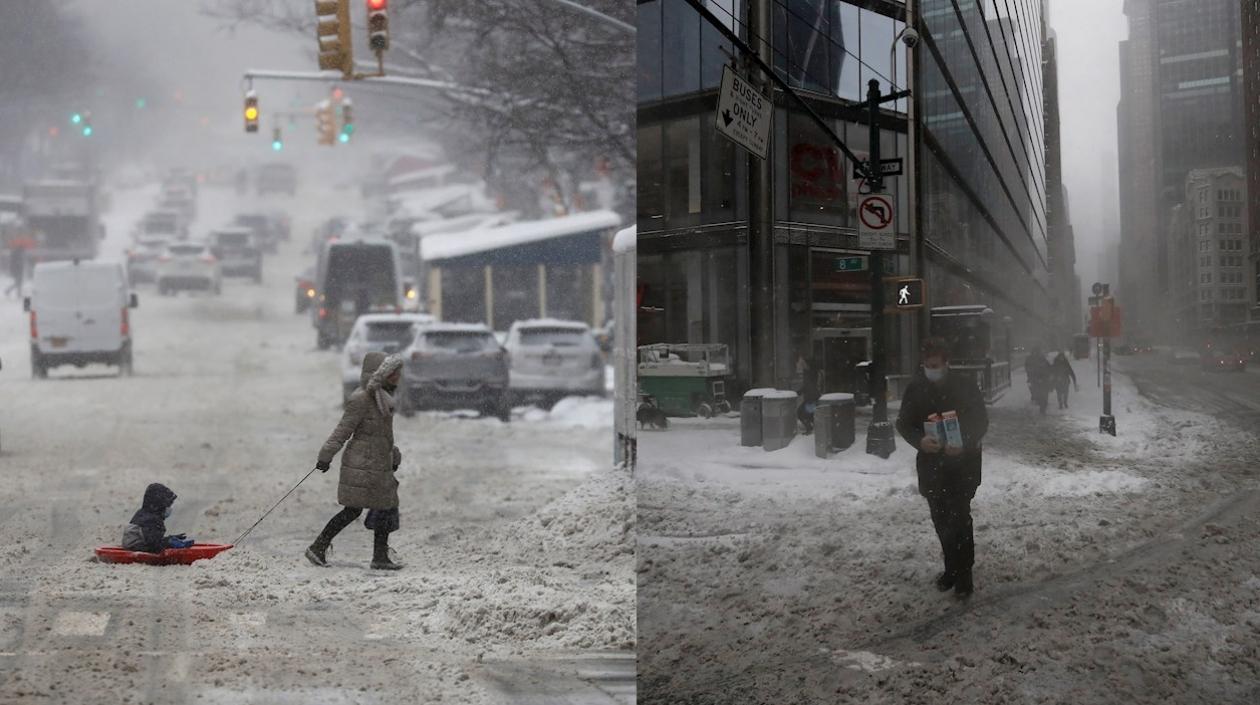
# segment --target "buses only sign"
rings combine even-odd
[[[750,83],[740,78],[729,65],[724,67],[717,108],[716,127],[718,131],[762,159],[767,158],[770,126],[772,121],[772,102],[766,98]]]

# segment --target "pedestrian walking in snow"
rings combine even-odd
[[[798,408],[798,419],[804,428],[804,432],[807,436],[813,432],[814,412],[821,395],[818,382],[818,375],[810,361],[806,359],[804,355],[799,355],[796,368],[801,380],[798,390],[800,404]]]
[[[1044,414],[1048,405],[1048,398],[1051,385],[1051,368],[1039,346],[1034,346],[1025,360],[1025,370],[1032,400],[1039,408],[1041,413]]]
[[[942,339],[930,339],[924,343],[921,353],[922,372],[914,377],[905,391],[896,425],[902,438],[917,449],[916,463],[919,491],[927,500],[931,518],[942,548],[944,570],[935,580],[936,587],[943,592],[952,588],[962,598],[973,592],[972,568],[974,561],[974,546],[970,502],[981,482],[982,439],[988,429],[988,418],[984,400],[979,388],[970,378],[948,372],[948,347]],[[925,424],[936,415],[952,412],[956,413],[961,434],[961,446],[954,446],[925,431]]]
[[[401,381],[403,361],[398,355],[386,356],[379,352],[368,352],[363,359],[360,385],[347,400],[342,418],[319,452],[316,468],[326,473],[333,458],[345,446],[342,454],[338,490],[338,502],[344,508],[331,519],[306,552],[306,557],[317,566],[327,566],[326,552],[336,535],[359,517],[364,509],[370,510],[365,525],[374,532],[373,569],[399,570],[402,566],[390,560],[388,545],[388,535],[399,528],[398,482],[395,475],[401,461],[400,451],[394,443],[393,422],[395,403],[392,395]]]
[[[13,246],[10,252],[9,266],[12,283],[5,293],[6,298],[10,292],[15,291],[18,298],[21,298],[26,268],[26,248],[22,246]]]
[[[1069,382],[1079,393],[1079,386],[1069,360],[1065,352],[1060,351],[1056,356],[1051,366],[1051,378],[1057,397],[1059,410],[1068,408]]]

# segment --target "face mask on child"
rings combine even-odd
[[[172,507],[168,506],[164,511],[164,518],[168,518],[171,516],[172,512]]]
[[[945,378],[946,372],[946,368],[924,368],[925,374],[928,380],[934,383],[940,382]]]

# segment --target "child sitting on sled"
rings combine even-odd
[[[171,507],[177,496],[172,490],[162,484],[154,483],[147,487],[144,495],[142,508],[134,514],[123,535],[122,548],[126,550],[151,553],[159,553],[168,548],[185,548],[192,545],[193,541],[182,534],[167,536],[164,520],[171,515]]]

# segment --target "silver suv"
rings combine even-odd
[[[511,370],[510,387],[514,402],[535,402],[549,408],[562,398],[574,395],[602,396],[605,392],[605,363],[603,354],[589,326],[585,322],[554,320],[523,320],[512,323],[505,345],[511,356]]]
[[[476,409],[484,415],[493,415],[506,422],[510,420],[511,406],[508,395],[510,356],[487,326],[481,324],[435,323],[418,329],[414,341],[404,352],[405,367],[399,409],[404,416],[411,416],[418,409]]]

